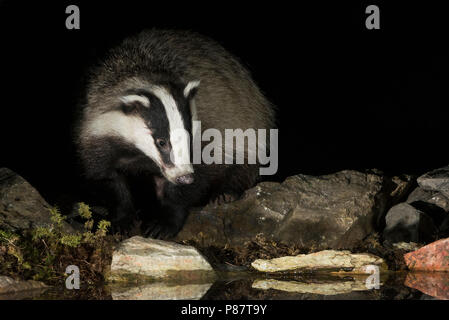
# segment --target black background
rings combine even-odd
[[[112,46],[118,44],[125,37],[148,27],[190,29],[211,36],[244,62],[265,94],[278,108],[280,168],[278,174],[270,179],[279,180],[296,173],[323,174],[345,169],[362,169],[378,168],[389,174],[411,173],[418,174],[449,163],[449,110],[449,78],[448,25],[445,8],[426,2],[419,3],[401,2],[387,4],[378,2],[316,1],[309,3],[298,1],[258,3],[225,1],[191,2],[153,1],[122,1],[115,3],[74,0],[70,2],[58,1],[44,3],[13,1],[3,1],[0,5],[0,69],[2,81],[0,86],[1,166],[7,166],[26,178],[51,201],[61,193],[76,192],[79,180],[70,137],[73,111],[82,92],[85,70]],[[70,4],[77,4],[81,12],[81,30],[65,29],[65,7]],[[365,7],[374,3],[380,7],[381,30],[365,29]]]

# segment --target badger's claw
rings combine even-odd
[[[210,201],[209,203],[213,205],[218,206],[227,203],[232,202],[238,199],[239,198],[237,195],[229,193],[223,193],[218,196]]]
[[[177,224],[166,221],[156,220],[155,220],[151,222],[144,228],[144,235],[151,238],[156,239],[169,239],[174,237],[179,232],[181,228]]]
[[[133,230],[137,227],[136,222],[133,217],[124,217],[124,218],[117,220],[113,220],[111,224],[111,230],[112,234],[119,234],[127,236],[134,233]]]

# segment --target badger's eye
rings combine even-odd
[[[163,139],[157,139],[157,143],[160,147],[164,147],[166,145],[166,141]]]

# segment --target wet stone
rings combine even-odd
[[[445,197],[449,198],[449,166],[447,166],[442,168],[436,169],[425,174],[421,176],[417,179],[419,186],[425,190],[441,192]]]
[[[448,198],[440,192],[436,191],[432,191],[426,190],[420,187],[418,187],[409,195],[406,202],[413,205],[413,204],[426,203],[430,205],[433,205],[440,208],[446,212],[449,212],[449,198]]]
[[[256,260],[250,265],[257,270],[263,272],[276,272],[299,271],[338,271],[349,272],[357,274],[370,274],[373,272],[371,266],[377,266],[381,270],[386,270],[387,268],[384,260],[372,254],[353,254],[348,251],[326,250],[309,254],[302,254],[295,256],[289,256],[271,259],[267,260],[263,259]]]
[[[52,224],[50,211],[51,207],[43,198],[36,189],[31,186],[26,180],[14,172],[6,168],[0,168],[0,228],[10,230],[15,232],[29,229],[37,227],[47,227]],[[71,233],[76,231],[68,224],[62,221],[62,227],[63,231]]]
[[[415,251],[408,253],[404,255],[405,262],[410,270],[423,271],[442,271],[449,272],[449,238],[445,238],[447,239],[442,239],[427,245]]]
[[[366,291],[374,289],[367,276],[366,278],[344,279],[337,281],[289,281],[273,279],[269,279],[257,280],[252,283],[252,288],[264,290],[272,289],[274,290],[290,292],[302,294],[315,294],[327,296],[330,295],[334,295],[345,294],[357,291]],[[378,288],[380,287],[381,283],[379,283]]]
[[[188,284],[165,282],[156,282],[152,283],[137,285],[130,287],[121,287],[113,286],[111,289],[111,295],[114,300],[198,300],[203,297],[212,285],[212,283],[195,284],[195,283]]]
[[[111,267],[110,280],[122,281],[135,280],[141,278],[142,280],[147,279],[176,278],[178,277],[194,279],[200,279],[214,276],[213,269],[204,257],[195,248],[171,242],[135,236],[124,241],[114,250]]]
[[[31,280],[27,281],[19,280],[15,280],[9,277],[5,276],[0,276],[0,300],[3,298],[7,299],[7,295],[10,297],[14,295],[22,297],[25,297],[32,294],[33,291],[42,290],[48,288],[46,285],[41,282]]]
[[[407,203],[401,203],[391,208],[388,212],[385,218],[386,224],[383,234],[384,239],[391,243],[404,242],[417,242],[415,243],[432,241],[436,235],[438,231],[431,217]]]
[[[192,240],[204,246],[241,246],[247,241],[252,241],[260,234],[266,239],[286,244],[309,248],[328,249],[350,249],[357,246],[361,240],[375,230],[376,225],[389,206],[403,197],[411,185],[411,177],[389,178],[377,173],[364,173],[348,170],[321,176],[313,176],[300,174],[289,177],[282,183],[270,182],[263,182],[251,189],[247,190],[242,199],[222,205],[210,205],[192,210],[183,228],[176,238],[177,241]]]
[[[427,295],[437,299],[445,300],[449,300],[449,273],[443,272],[418,272],[414,273],[409,273],[405,281],[405,285],[412,288],[419,290]]]

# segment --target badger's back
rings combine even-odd
[[[150,77],[158,73],[166,73],[181,79],[186,83],[193,80],[200,80],[201,84],[195,99],[198,116],[203,129],[214,128],[221,130],[226,129],[240,128],[244,130],[248,128],[272,128],[274,124],[274,113],[272,105],[268,102],[253,81],[249,73],[238,61],[219,44],[208,38],[192,32],[180,31],[151,30],[142,32],[136,36],[125,40],[122,45],[113,50],[103,65],[95,71],[95,75],[91,82],[89,96],[97,99],[105,89],[110,88],[131,77],[141,78]],[[147,79],[150,83],[153,79]]]
[[[210,39],[192,32],[180,31],[149,30],[127,39],[119,46],[112,50],[102,64],[93,70],[87,90],[87,102],[85,106],[78,139],[82,157],[85,163],[89,162],[96,163],[104,148],[102,142],[98,143],[97,138],[102,128],[94,123],[100,116],[111,110],[121,93],[132,88],[140,88],[157,83],[160,76],[166,76],[184,83],[200,80],[200,85],[194,99],[196,108],[196,117],[201,123],[202,131],[211,128],[219,129],[224,136],[224,129],[269,129],[274,127],[274,108],[265,98],[253,81],[249,73],[238,60],[225,50],[222,46]],[[230,172],[230,165],[197,165],[195,171],[197,176],[203,176],[220,186],[240,192],[250,187],[256,182],[258,175],[258,165],[240,165],[233,168],[234,172]],[[97,150],[93,155],[91,150]]]

